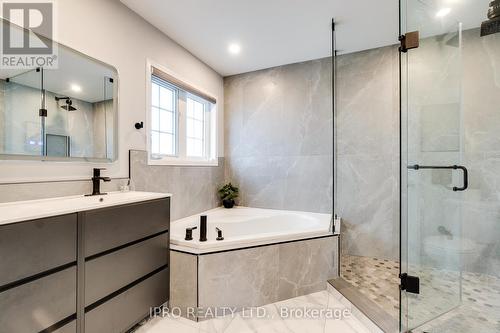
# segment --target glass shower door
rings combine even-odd
[[[460,249],[462,195],[467,186],[467,169],[462,165],[463,145],[463,122],[461,80],[461,24],[453,19],[447,10],[440,7],[441,1],[401,0],[401,34],[406,36],[401,54],[401,141],[401,233],[401,262],[402,284],[401,299],[401,328],[403,332],[417,327],[440,316],[458,306],[461,300],[461,266]],[[404,49],[406,41],[408,50]]]

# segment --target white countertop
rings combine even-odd
[[[108,207],[158,199],[170,197],[170,193],[161,193],[130,191],[128,192],[110,192],[106,195],[92,196],[82,196],[84,195],[61,197],[37,200],[21,201],[5,203],[0,203],[0,225],[4,225],[24,221],[38,219],[53,216],[62,215],[91,210]]]

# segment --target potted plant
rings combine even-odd
[[[224,207],[227,208],[231,208],[235,205],[235,200],[238,196],[239,195],[239,191],[238,187],[235,186],[230,183],[229,183],[219,188],[218,192],[219,196],[222,201]]]

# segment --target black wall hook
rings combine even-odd
[[[135,123],[135,128],[138,130],[143,128],[144,126],[144,125],[142,121],[139,123]]]

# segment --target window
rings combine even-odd
[[[215,99],[163,72],[152,67],[150,87],[150,94],[151,100],[149,122],[149,137],[148,144],[150,164],[197,165],[216,165],[216,106]]]
[[[151,92],[151,153],[155,156],[175,156],[177,152],[176,146],[177,122],[177,92],[175,88],[157,78],[153,77],[152,81]]]

